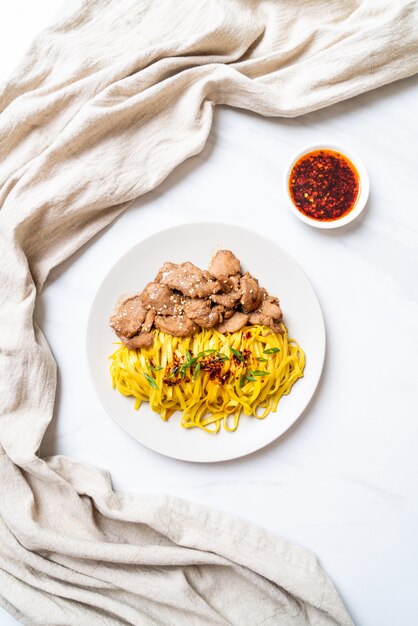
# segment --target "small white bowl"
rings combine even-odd
[[[319,143],[306,146],[294,155],[284,173],[283,182],[283,187],[288,206],[292,213],[302,221],[311,226],[322,229],[334,229],[345,225],[351,222],[360,215],[366,204],[369,194],[369,179],[366,168],[361,160],[349,150],[334,143]],[[354,164],[359,176],[359,191],[356,203],[354,207],[349,213],[338,219],[330,221],[322,221],[316,220],[307,216],[297,209],[291,197],[289,190],[289,178],[294,165],[298,159],[309,152],[322,149],[325,150],[332,150],[345,156]]]

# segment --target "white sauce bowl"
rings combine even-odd
[[[362,161],[349,150],[334,143],[322,143],[305,146],[294,155],[284,173],[283,180],[283,188],[288,206],[292,213],[302,221],[311,226],[322,229],[334,229],[345,225],[351,222],[358,217],[363,210],[367,202],[369,194],[369,179],[367,171]],[[359,191],[356,203],[352,210],[342,217],[335,220],[327,221],[321,221],[310,217],[301,212],[295,205],[292,199],[289,189],[289,178],[292,170],[296,162],[303,156],[313,151],[318,150],[331,150],[347,157],[354,164],[359,176]]]

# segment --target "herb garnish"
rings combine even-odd
[[[256,381],[258,376],[259,377],[266,376],[270,373],[265,371],[259,370],[252,370],[247,374],[246,373],[245,378],[250,381]]]
[[[201,368],[200,363],[197,363],[194,369],[194,373],[193,378],[195,380],[197,380]]]
[[[280,349],[276,347],[275,347],[263,351],[264,354],[272,354],[280,352]]]
[[[186,369],[192,366],[196,362],[198,357],[194,357],[192,358],[191,358],[187,361],[181,365],[181,373],[184,372],[185,374]]]
[[[234,356],[241,362],[243,362],[244,358],[241,352],[231,347],[230,348],[230,349]]]
[[[177,366],[173,368],[170,373],[166,378],[167,380],[172,378],[172,377],[176,375],[179,370],[179,366]]]
[[[250,375],[257,376],[266,376],[270,374],[269,372],[261,370],[252,370],[254,371],[250,371]]]
[[[215,349],[208,349],[210,350],[205,350],[197,354],[195,358],[197,359],[203,356],[205,356],[209,354],[212,354],[218,351]]]
[[[143,372],[144,375],[146,379],[152,388],[153,387],[154,389],[158,389],[158,387],[155,381],[150,375],[145,372]]]

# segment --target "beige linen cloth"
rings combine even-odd
[[[36,455],[52,415],[56,385],[56,366],[45,339],[33,319],[34,304],[51,270],[120,214],[134,199],[157,186],[179,163],[202,150],[210,130],[214,104],[227,104],[270,116],[296,116],[418,72],[417,2],[341,0],[88,0],[71,4],[49,29],[40,34],[0,95],[0,246],[0,603],[25,625],[212,625],[257,626],[347,625],[352,623],[334,587],[312,554],[264,531],[220,513],[173,498],[114,493],[107,473],[65,457],[41,459]]]

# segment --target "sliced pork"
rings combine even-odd
[[[231,251],[227,250],[218,250],[211,260],[208,268],[210,273],[217,278],[224,276],[229,276],[241,273],[240,261]]]
[[[248,315],[241,312],[235,312],[231,317],[223,322],[217,326],[217,330],[222,333],[232,333],[237,331],[244,327],[248,321]]]
[[[114,329],[117,334],[128,338],[133,336],[138,332],[146,317],[146,310],[143,305],[139,294],[125,298],[118,303],[114,313],[110,319],[110,326]]]
[[[223,333],[236,332],[248,324],[260,324],[268,327],[275,332],[281,332],[282,311],[277,299],[269,295],[265,289],[260,287],[257,279],[248,272],[242,274],[239,260],[230,250],[219,250],[213,257],[209,265],[209,270],[202,270],[190,262],[184,262],[179,264],[168,262],[162,266],[154,281],[147,284],[143,291],[120,301],[110,319],[110,324],[123,343],[130,349],[149,347],[153,340],[153,328],[177,337],[187,337],[203,328],[214,328]]]
[[[131,350],[150,347],[152,344],[155,336],[151,333],[144,333],[135,336],[131,338],[127,338],[122,336],[120,338],[126,347]]]
[[[161,316],[157,315],[154,322],[156,328],[161,331],[177,337],[186,337],[191,335],[199,330],[199,326],[189,319],[186,315],[182,314],[183,315],[167,316]]]
[[[269,300],[264,300],[259,310],[252,312],[249,317],[249,324],[258,324],[266,326],[277,333],[284,333],[280,323],[282,319],[282,311],[276,299],[269,297]]]
[[[242,306],[242,310],[247,313],[256,310],[261,305],[263,298],[263,290],[260,289],[258,281],[247,272],[241,279],[240,282],[241,295],[240,302]]]
[[[203,328],[210,328],[222,321],[222,315],[223,307],[217,306],[212,307],[210,300],[197,298],[193,299],[188,299],[185,300],[183,307],[187,317]]]
[[[156,311],[153,309],[149,309],[147,312],[144,323],[143,324],[141,330],[142,333],[149,333],[151,330],[153,326],[156,315]]]
[[[167,286],[160,284],[157,282],[149,282],[140,296],[143,306],[148,310],[153,309],[158,315],[176,315],[182,313],[182,299],[180,295],[175,293]]]
[[[221,305],[227,309],[233,309],[239,300],[239,294],[230,293],[228,294],[215,294],[211,296],[211,300],[215,303]]]
[[[198,298],[187,298],[184,300],[183,309],[184,313],[192,320],[197,317],[201,317],[207,315],[211,310],[211,303],[208,299]]]
[[[223,317],[222,312],[222,307],[214,306],[207,315],[195,318],[194,321],[199,326],[203,328],[211,328],[222,321]]]
[[[261,311],[266,315],[277,321],[281,320],[283,316],[282,311],[277,301],[273,302],[265,299],[261,307]]]
[[[189,262],[178,264],[167,262],[162,267],[157,275],[155,281],[181,292],[184,296],[203,298],[215,293],[221,288],[217,280],[208,280],[197,266]]]

